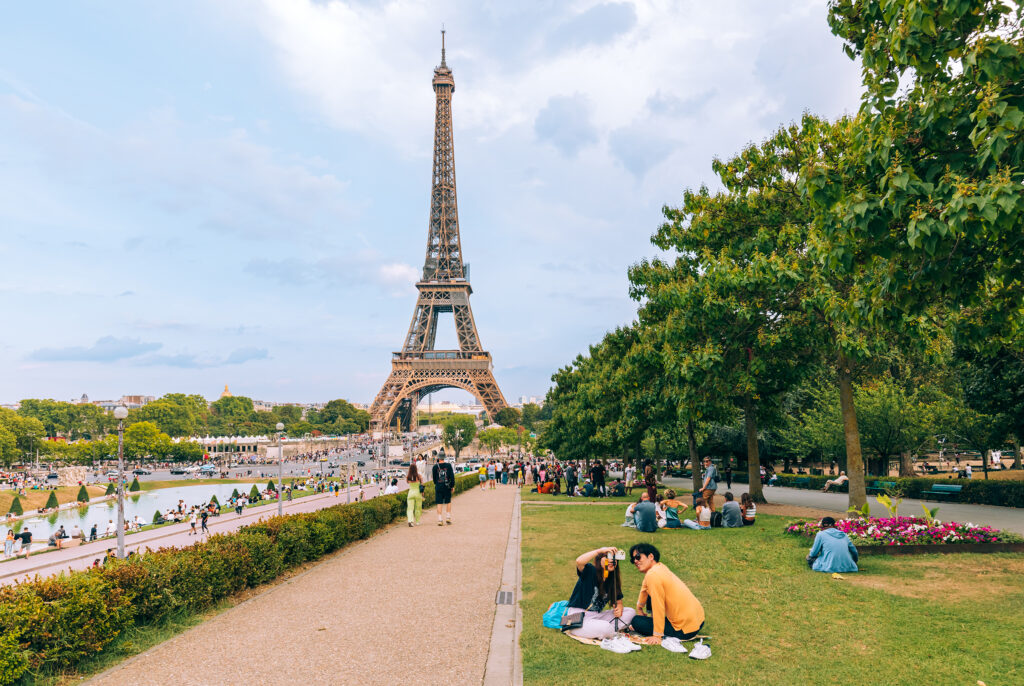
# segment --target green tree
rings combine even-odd
[[[76,498],[77,502],[89,502],[90,498],[88,491],[85,485],[81,485]]]
[[[111,482],[108,485],[105,491],[105,496],[115,495],[116,491],[116,487],[115,484]]]
[[[446,419],[443,425],[443,440],[445,444],[451,446],[455,453],[456,460],[458,460],[462,450],[472,442],[476,434],[476,424],[474,418],[468,415],[458,414]]]
[[[249,494],[249,501],[255,501],[260,498],[260,494],[258,486],[254,483]]]
[[[45,507],[47,509],[55,509],[59,507],[59,503],[57,498],[56,491],[50,491],[49,496],[46,502]]]
[[[13,514],[16,516],[21,516],[24,512],[23,507],[18,496],[15,496],[12,502],[9,510],[9,514]]]
[[[141,485],[140,485],[137,477],[135,477],[130,485],[128,490],[131,492],[137,492],[141,490]]]
[[[131,459],[141,459],[147,457],[160,459],[166,456],[171,452],[173,444],[168,436],[159,430],[156,424],[147,421],[134,423],[124,431],[124,454]]]
[[[519,425],[521,418],[521,413],[518,409],[511,407],[504,407],[496,413],[494,421],[504,427],[509,427]]]
[[[128,422],[132,424],[138,422],[151,422],[161,431],[172,437],[194,436],[198,429],[197,418],[189,405],[177,403],[165,397],[149,403],[142,407],[130,411]]]
[[[538,405],[534,403],[525,403],[521,411],[521,423],[527,430],[532,431],[534,430],[534,423],[540,419],[542,408]]]

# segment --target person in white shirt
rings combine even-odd
[[[416,469],[421,481],[421,483],[425,483],[427,480],[427,463],[425,457],[425,455],[421,454],[416,461]]]
[[[841,471],[839,476],[833,480],[831,479],[826,481],[822,492],[826,492],[834,485],[838,486],[848,482],[848,478],[844,471]]]
[[[112,519],[108,520],[108,526],[106,529],[106,535],[111,536],[116,535],[117,529],[116,525]]]
[[[627,465],[624,470],[625,488],[627,495],[631,495],[634,480],[636,471],[632,465]]]
[[[385,489],[383,493],[384,495],[388,495],[395,494],[399,491],[396,478],[393,478],[390,483]]]

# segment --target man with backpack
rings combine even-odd
[[[445,522],[443,518],[443,507],[447,505],[447,516],[446,523],[452,525],[451,498],[455,480],[454,469],[450,463],[437,459],[432,468],[432,478],[435,490],[435,501],[437,506],[438,526],[443,526]]]

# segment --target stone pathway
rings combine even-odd
[[[411,528],[402,523],[344,551],[285,582],[88,681],[101,686],[160,684],[246,684],[274,682],[311,684],[397,683],[438,684],[482,684],[490,645],[517,490],[511,486],[489,491],[471,490],[453,499],[454,525],[437,527],[435,510],[425,512],[421,526]]]

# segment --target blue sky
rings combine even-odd
[[[277,401],[373,400],[408,327],[425,246],[433,127],[432,69],[439,61],[439,27],[444,23],[456,86],[453,109],[462,242],[474,289],[472,304],[483,344],[493,354],[496,376],[508,400],[545,393],[553,371],[636,313],[627,293],[626,268],[654,251],[648,240],[661,221],[661,206],[680,202],[683,188],[714,183],[710,164],[808,111],[831,117],[857,109],[859,72],[827,30],[825,3],[815,2],[352,2],[289,0],[186,2],[15,3],[5,7],[0,34],[0,298],[0,403],[27,397],[114,398],[130,393],[190,392],[216,397],[226,382],[236,394]],[[455,344],[454,328],[439,332],[439,346]]]

